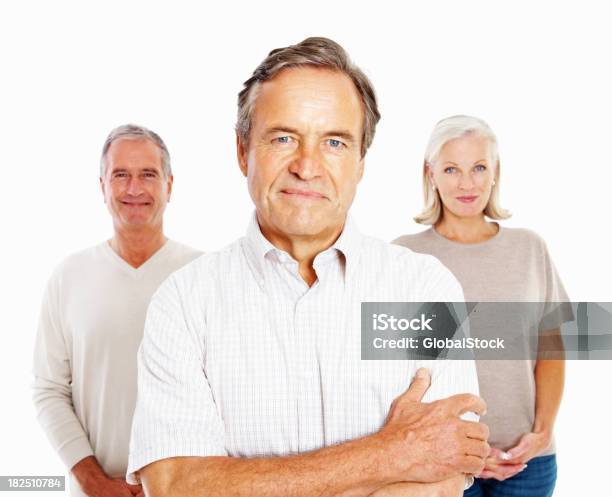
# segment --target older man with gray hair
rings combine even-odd
[[[136,353],[143,334],[145,314],[151,295],[169,274],[199,256],[200,252],[166,238],[163,229],[163,215],[171,194],[173,178],[168,150],[160,136],[143,126],[123,125],[111,131],[103,146],[100,164],[100,183],[105,202],[113,220],[114,235],[109,240],[70,256],[61,263],[50,278],[43,301],[34,356],[34,402],[40,422],[53,447],[71,473],[71,496],[128,497],[142,494],[141,485],[129,485],[124,479],[127,467],[129,434],[136,398]]]
[[[473,361],[361,361],[361,301],[451,302],[464,300],[459,282],[435,259],[362,235],[347,215],[364,169],[364,161],[379,115],[373,86],[337,43],[325,38],[309,38],[298,44],[272,51],[246,82],[238,101],[237,158],[255,208],[245,237],[222,250],[202,257],[173,274],[158,290],[149,307],[139,359],[139,394],[133,425],[128,478],[133,484],[141,480],[148,497],[210,497],[214,496],[283,497],[335,495],[460,495],[467,475],[479,473],[489,452],[486,425],[460,418],[463,413],[484,411]]]

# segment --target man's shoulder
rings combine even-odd
[[[175,264],[177,265],[177,269],[193,261],[202,256],[205,252],[174,240],[170,239],[166,242],[169,244],[169,249],[166,256]]]
[[[71,253],[63,258],[56,266],[53,272],[54,275],[58,275],[88,267],[92,264],[99,262],[105,246],[109,242],[105,241],[95,245],[87,247]]]
[[[181,285],[186,284],[192,284],[196,282],[203,284],[212,282],[217,280],[219,276],[227,275],[227,271],[233,266],[237,264],[243,252],[241,238],[221,249],[205,253],[198,251],[194,258],[171,275],[171,279],[177,284]]]

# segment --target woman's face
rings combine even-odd
[[[493,184],[496,164],[492,164],[489,155],[489,143],[487,138],[479,136],[467,135],[467,136],[451,140],[442,147],[438,156],[434,163],[429,165],[430,180],[437,189],[442,201],[445,215],[449,213],[461,218],[481,216],[488,202]]]

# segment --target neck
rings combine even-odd
[[[476,243],[484,241],[494,236],[498,231],[498,224],[486,221],[484,214],[471,217],[458,217],[445,210],[443,214],[442,219],[435,224],[435,230],[441,235],[448,239],[462,243]]]
[[[258,215],[258,220],[262,234],[269,241],[277,248],[286,252],[295,260],[298,262],[299,272],[301,276],[308,286],[312,286],[317,279],[316,272],[313,267],[313,263],[316,256],[333,245],[339,237],[343,229],[343,225],[333,227],[315,235],[292,235],[280,232],[270,227],[264,226],[260,221]]]
[[[115,226],[115,232],[113,237],[109,242],[112,249],[123,259],[134,268],[137,268],[143,264],[164,245],[167,240],[163,232],[163,227],[161,226],[153,228],[144,228],[136,230],[129,230],[121,229]]]

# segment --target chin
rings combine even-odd
[[[328,228],[328,223],[324,222],[324,217],[313,215],[309,212],[295,212],[288,215],[282,216],[274,224],[284,233],[296,236],[311,236],[316,235]]]
[[[322,226],[318,223],[309,223],[293,222],[289,221],[289,222],[283,224],[282,229],[285,233],[296,236],[313,236],[318,234],[325,230],[326,226]]]

